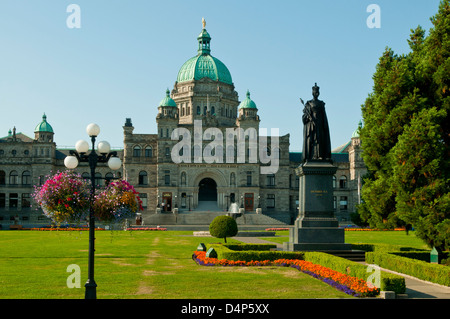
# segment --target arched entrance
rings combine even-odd
[[[213,179],[209,178],[203,178],[199,183],[198,201],[217,201],[217,184]]]

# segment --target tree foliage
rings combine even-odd
[[[411,50],[409,54],[397,55],[388,47],[381,57],[375,71],[373,90],[362,107],[364,126],[360,132],[363,148],[363,158],[369,171],[362,192],[363,203],[359,208],[361,218],[372,226],[389,228],[404,224],[412,224],[417,231],[417,235],[430,245],[443,249],[450,249],[450,199],[449,194],[450,178],[449,174],[450,100],[450,0],[442,0],[437,14],[431,18],[433,25],[427,37],[420,26],[413,30],[408,41]]]
[[[219,238],[224,238],[225,243],[227,242],[225,238],[230,237],[236,236],[237,232],[238,234],[238,229],[236,221],[232,218],[232,217],[224,215],[220,215],[222,216],[217,216],[211,223],[209,226],[210,235]]]

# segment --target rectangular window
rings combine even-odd
[[[165,173],[164,177],[165,185],[170,185],[170,170],[165,170],[164,173]]]
[[[141,193],[140,192],[139,197],[142,201],[142,205],[144,209],[146,209],[148,204],[147,195],[146,193]]]
[[[249,171],[247,173],[247,186],[251,186],[252,184],[252,173],[253,172]]]
[[[5,208],[6,204],[6,194],[4,193],[0,193],[0,208]]]
[[[168,157],[170,156],[170,149],[171,148],[167,147],[165,149],[165,156]]]
[[[267,176],[267,186],[271,187],[275,186],[275,176],[274,174],[270,174],[268,175]]]
[[[268,194],[267,197],[267,208],[275,208],[275,195],[273,194]]]
[[[336,212],[337,208],[337,197],[335,196],[333,196],[333,208]]]
[[[149,147],[145,149],[145,157],[150,158],[152,157],[152,149],[153,148]]]
[[[30,194],[26,193],[22,194],[22,204],[21,202],[22,208],[27,208],[31,207]]]
[[[340,199],[340,210],[347,210],[348,208],[348,201],[347,196],[341,196]]]
[[[18,194],[16,193],[10,193],[9,196],[9,207],[12,208],[17,208],[18,206]]]

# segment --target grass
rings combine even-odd
[[[170,231],[136,231],[132,232],[116,231],[96,231],[95,278],[97,285],[97,298],[102,299],[137,299],[141,298],[162,299],[246,299],[341,298],[352,298],[322,282],[291,268],[275,267],[199,267],[191,258],[192,253],[200,242],[207,243],[221,241],[215,238],[193,237],[192,232]],[[87,278],[88,231],[76,232],[0,231],[0,299],[48,299],[80,299],[84,298],[84,284]],[[66,271],[68,266],[74,264],[79,265],[81,269],[81,288],[67,288],[67,278],[72,274]],[[236,241],[230,238],[229,242]]]
[[[345,242],[354,244],[359,243],[364,243],[371,244],[375,243],[384,244],[390,244],[408,247],[423,249],[429,249],[425,243],[419,238],[415,236],[415,232],[411,230],[407,236],[405,231],[345,231]],[[278,243],[289,242],[289,231],[277,231],[275,237],[267,237],[261,238],[273,242]]]

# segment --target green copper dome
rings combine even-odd
[[[166,91],[166,97],[160,101],[159,106],[164,106],[177,107],[177,106],[174,100],[170,97],[170,92],[168,88]]]
[[[253,100],[250,99],[250,93],[248,90],[246,94],[246,99],[245,99],[240,103],[239,108],[239,109],[244,108],[248,108],[257,109],[256,105]]]
[[[42,122],[39,123],[35,128],[35,132],[48,132],[53,133],[53,129],[51,125],[47,122],[45,112],[42,118]]]
[[[219,81],[228,84],[232,84],[232,80],[231,75],[227,67],[218,59],[210,55],[210,43],[211,37],[204,27],[197,39],[199,43],[198,52],[197,56],[191,58],[183,64],[178,73],[177,82],[182,82],[201,79],[207,77],[215,81]]]
[[[352,137],[353,138],[359,138],[360,136],[360,130],[362,127],[362,122],[360,121],[357,129],[353,132]]]

